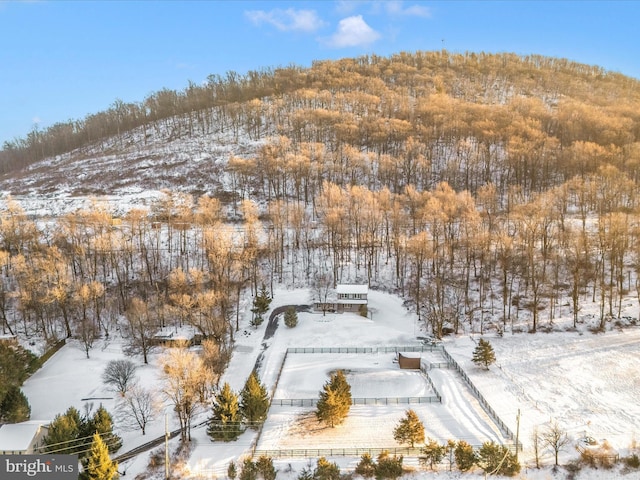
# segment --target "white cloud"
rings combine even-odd
[[[390,1],[386,1],[382,3],[386,12],[391,15],[398,16],[412,16],[428,18],[431,17],[431,12],[429,8],[421,5],[417,5],[405,6],[403,1],[399,0],[394,0]]]
[[[344,18],[340,21],[336,32],[330,37],[326,43],[330,46],[337,48],[360,46],[368,45],[374,42],[380,38],[380,34],[371,28],[363,19],[361,15]]]
[[[338,14],[343,15],[349,15],[360,7],[367,4],[368,2],[364,0],[337,0],[335,3],[335,10]]]
[[[280,9],[276,9],[269,11],[258,10],[246,11],[245,16],[256,25],[269,24],[282,31],[314,32],[326,25],[314,10],[297,10],[290,8],[285,10]]]
[[[39,116],[36,116],[32,118],[32,123],[36,125],[37,125],[43,122]]]

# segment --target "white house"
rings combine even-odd
[[[360,284],[338,284],[335,289],[335,293],[328,296],[326,303],[320,302],[315,303],[315,310],[329,311],[341,313],[344,312],[360,312],[362,305],[366,306],[368,303],[368,286]]]
[[[38,453],[37,450],[42,444],[43,438],[47,435],[49,422],[35,421],[28,421],[15,424],[5,424],[0,427],[0,454],[29,454]]]

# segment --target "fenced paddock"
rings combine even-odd
[[[420,370],[401,370],[395,360],[396,353],[318,353],[313,355],[295,354],[288,352],[278,384],[275,391],[273,405],[277,401],[288,399],[316,399],[324,384],[336,370],[340,370],[344,372],[351,387],[352,398],[359,399],[362,404],[375,404],[372,399],[391,398],[396,399],[421,398],[435,396],[435,393]],[[392,403],[408,403],[409,400],[399,401],[394,399]],[[307,402],[306,406],[315,406]]]
[[[412,347],[348,348],[291,348],[287,350],[273,394],[270,411],[254,450],[255,455],[267,452],[275,458],[295,457],[299,455],[316,456],[314,451],[326,456],[358,456],[359,451],[372,453],[378,451],[406,448],[393,440],[393,430],[408,408],[413,409],[424,422],[427,436],[443,443],[450,439],[464,440],[473,445],[479,445],[488,440],[508,444],[499,427],[480,409],[470,414],[476,416],[469,421],[469,412],[465,406],[465,417],[455,410],[457,401],[444,406],[428,376],[429,366],[433,368],[448,366],[441,346],[421,345]],[[351,387],[353,401],[350,413],[343,424],[332,428],[319,423],[314,414],[319,392],[335,370],[343,370]],[[405,353],[415,352],[421,360],[422,370],[401,370],[396,357],[399,352]],[[460,380],[461,388],[465,388]]]

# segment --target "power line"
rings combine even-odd
[[[75,454],[85,453],[89,451],[93,441],[93,435],[81,437],[56,443],[41,446],[34,449],[42,453],[57,453],[78,448],[85,448],[89,447],[88,449],[78,452],[72,452]],[[108,447],[111,447],[118,444],[121,439],[116,435],[111,432],[101,433],[95,432],[98,433]],[[75,445],[64,446],[62,445],[75,444]],[[51,447],[60,447],[58,448],[51,449]],[[108,437],[105,439],[108,434]]]

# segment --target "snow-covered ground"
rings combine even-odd
[[[518,411],[520,415],[519,435],[525,450],[519,455],[524,468],[519,478],[537,480],[566,477],[561,473],[534,469],[530,438],[534,428],[544,428],[549,421],[555,421],[570,434],[573,443],[561,451],[561,464],[577,458],[574,441],[586,433],[600,441],[605,439],[623,456],[629,455],[640,427],[640,327],[609,331],[603,334],[560,332],[486,337],[496,350],[497,362],[487,372],[470,362],[476,339],[465,336],[447,339],[444,345],[510,429],[516,432]],[[288,347],[370,347],[419,345],[416,336],[423,334],[414,315],[408,313],[397,296],[371,291],[370,300],[371,319],[352,314],[323,314],[300,313],[298,326],[290,330],[281,323],[273,337],[263,342],[266,323],[257,329],[250,328],[245,317],[230,364],[223,378],[238,392],[258,360],[260,377],[272,394]],[[409,405],[355,405],[345,424],[334,429],[322,429],[310,416],[313,408],[273,406],[259,441],[255,433],[249,430],[233,443],[211,442],[204,428],[194,428],[190,456],[181,469],[181,478],[207,478],[224,477],[229,462],[249,453],[257,443],[257,448],[323,448],[337,445],[357,447],[393,446],[392,429]],[[354,396],[390,397],[431,395],[431,388],[419,374],[399,372],[392,354],[289,354],[275,393],[276,398],[315,398],[331,371],[339,367],[349,371]],[[115,407],[115,394],[105,390],[100,377],[106,361],[122,356],[120,345],[116,342],[93,349],[89,360],[81,349],[70,344],[54,355],[45,366],[25,383],[24,390],[29,399],[34,419],[48,419],[74,405],[83,411],[86,405],[102,403],[111,412]],[[422,417],[427,435],[439,440],[462,439],[478,444],[486,440],[502,441],[502,434],[453,369],[431,369],[429,373],[443,403],[410,405]],[[159,415],[144,438],[137,432],[119,432],[124,438],[123,452],[164,433],[164,415]],[[308,290],[277,290],[272,306],[311,303]],[[275,461],[282,478],[294,478],[310,460],[297,458]],[[139,365],[138,377],[145,385],[158,385],[158,353],[153,355],[148,366]],[[583,470],[576,479],[640,478],[638,470],[625,475],[619,471]],[[144,471],[149,462],[147,453],[120,466],[129,476]],[[483,478],[479,471],[464,475],[439,471],[438,478]],[[359,458],[332,457],[343,469],[353,469]],[[548,449],[541,459],[547,467],[554,461]],[[412,475],[429,478],[434,473],[418,471]],[[170,429],[176,425],[169,406]],[[207,419],[208,412],[202,411],[199,419]]]

